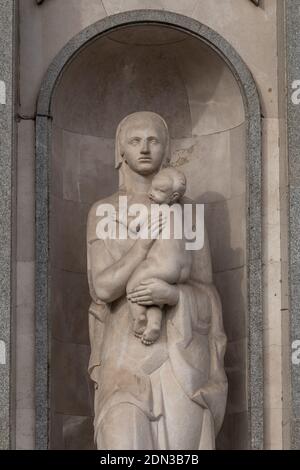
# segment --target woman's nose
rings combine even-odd
[[[140,150],[141,154],[148,154],[149,152],[149,145],[148,141],[144,141],[142,145],[141,152]]]

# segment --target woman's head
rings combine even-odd
[[[166,122],[158,114],[150,112],[137,112],[128,116],[122,120],[118,127],[116,138],[116,168],[120,168],[124,162],[134,172],[145,176],[157,173],[162,166],[166,166],[169,161],[169,134]]]

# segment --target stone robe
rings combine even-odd
[[[132,321],[125,295],[108,305],[97,298],[93,285],[92,273],[94,258],[101,259],[101,270],[120,260],[133,244],[133,240],[99,240],[96,234],[96,226],[99,219],[96,215],[98,203],[111,203],[117,208],[118,193],[110,197],[93,205],[88,218],[87,242],[88,276],[92,301],[89,311],[89,321],[91,348],[89,372],[95,384],[95,439],[98,449],[194,450],[215,448],[215,438],[221,427],[225,411],[227,396],[227,381],[223,364],[226,342],[222,321],[222,312],[219,297],[212,281],[211,261],[208,240],[206,234],[204,248],[193,252],[193,262],[190,280],[185,284],[179,285],[179,300],[176,306],[164,308],[161,336],[152,346],[145,346],[132,333]]]

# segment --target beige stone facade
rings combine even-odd
[[[35,235],[35,120],[37,100],[43,77],[54,58],[72,37],[95,22],[113,14],[139,9],[165,10],[188,16],[211,28],[228,41],[246,64],[253,76],[260,96],[263,132],[262,167],[263,203],[263,261],[264,385],[264,448],[269,449],[290,448],[289,420],[290,412],[289,384],[290,350],[288,331],[289,325],[289,307],[287,287],[287,179],[286,170],[285,109],[281,98],[285,91],[284,77],[280,71],[284,69],[283,13],[281,0],[264,0],[259,8],[248,0],[45,0],[39,7],[33,0],[20,0],[19,5],[19,32],[20,44],[18,148],[17,169],[17,212],[16,393],[16,449],[31,449],[35,448],[35,311],[34,307]],[[184,168],[191,179],[192,197],[199,197],[205,193],[209,219],[218,220],[225,225],[224,212],[229,226],[228,253],[224,253],[217,235],[211,239],[215,256],[215,281],[224,298],[222,307],[236,310],[233,324],[228,323],[229,345],[228,356],[241,359],[245,376],[242,382],[240,372],[229,371],[237,385],[232,392],[231,405],[236,413],[246,411],[240,404],[246,399],[247,367],[245,356],[247,345],[245,338],[235,334],[236,322],[248,322],[238,316],[244,311],[247,295],[244,281],[246,234],[242,219],[246,209],[244,112],[241,95],[228,69],[224,67],[220,89],[216,86],[212,95],[219,104],[222,96],[231,97],[231,114],[225,105],[207,110],[200,120],[202,99],[209,103],[209,89],[201,90],[201,78],[214,87],[213,79],[220,70],[219,64],[206,58],[211,52],[204,47],[197,52],[197,39],[186,39],[191,42],[188,48],[173,47],[172,53],[179,55],[182,68],[176,77],[173,68],[167,82],[178,81],[178,102],[180,102],[180,80],[184,81],[188,94],[192,125],[182,113],[173,134],[173,156],[175,163],[190,159]],[[84,96],[88,103],[93,103],[93,76],[84,83],[81,69],[95,60],[94,74],[102,74],[103,85],[110,82],[109,94],[118,86],[109,63],[109,54],[120,57],[123,42],[131,40],[120,33],[98,42],[82,60],[74,61],[62,79],[54,107],[54,169],[56,173],[52,204],[58,217],[52,220],[53,227],[61,226],[67,213],[74,222],[72,211],[81,211],[83,223],[87,208],[96,198],[96,184],[90,185],[91,173],[98,164],[91,159],[93,167],[82,174],[80,158],[89,158],[101,149],[113,157],[113,130],[119,103],[115,102],[112,110],[104,104],[106,129],[91,131],[92,124],[86,124],[88,132],[82,132],[84,120],[88,120],[88,107],[83,103],[77,106],[77,98],[68,96],[69,85],[75,76],[78,80],[77,90],[91,90],[91,97]],[[53,288],[59,298],[59,287],[68,285],[67,271],[72,271],[74,277],[83,273],[84,259],[80,253],[74,265],[74,253],[69,253],[68,260],[55,271],[56,284]],[[60,335],[64,326],[59,323],[53,325],[55,349],[52,359],[58,362],[66,353]],[[84,434],[87,420],[80,421],[79,411],[61,409],[57,416],[57,427],[65,414],[70,414],[69,427],[79,422]],[[200,180],[193,180],[198,165],[197,154],[208,159],[211,152],[215,159]],[[191,58],[194,53],[211,65],[211,70],[204,70]],[[105,177],[102,184],[114,185],[113,167],[108,165],[107,172],[109,183]],[[83,368],[88,347],[85,336],[80,345]],[[106,57],[107,76],[99,58],[99,53]],[[173,31],[171,42],[179,42],[181,33]],[[67,346],[70,356],[76,340],[70,340]],[[69,172],[79,148],[77,167]],[[92,118],[96,124],[102,118],[94,110]],[[192,126],[192,138],[184,134],[188,126]],[[57,231],[53,236],[72,237]],[[72,305],[77,314],[82,306]],[[63,204],[74,207],[68,213]],[[234,161],[238,154],[244,161]],[[196,155],[187,152],[192,146]],[[142,65],[144,58],[136,57]],[[212,120],[217,113],[218,123]],[[220,233],[228,228],[221,226]],[[236,291],[239,282],[243,287]],[[81,191],[77,184],[80,177]],[[59,164],[66,165],[62,171]],[[58,252],[58,261],[63,259]]]

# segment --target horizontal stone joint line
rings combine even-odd
[[[36,118],[38,117],[47,118],[51,120],[53,120],[53,116],[48,114],[44,114],[38,113],[36,114]]]

